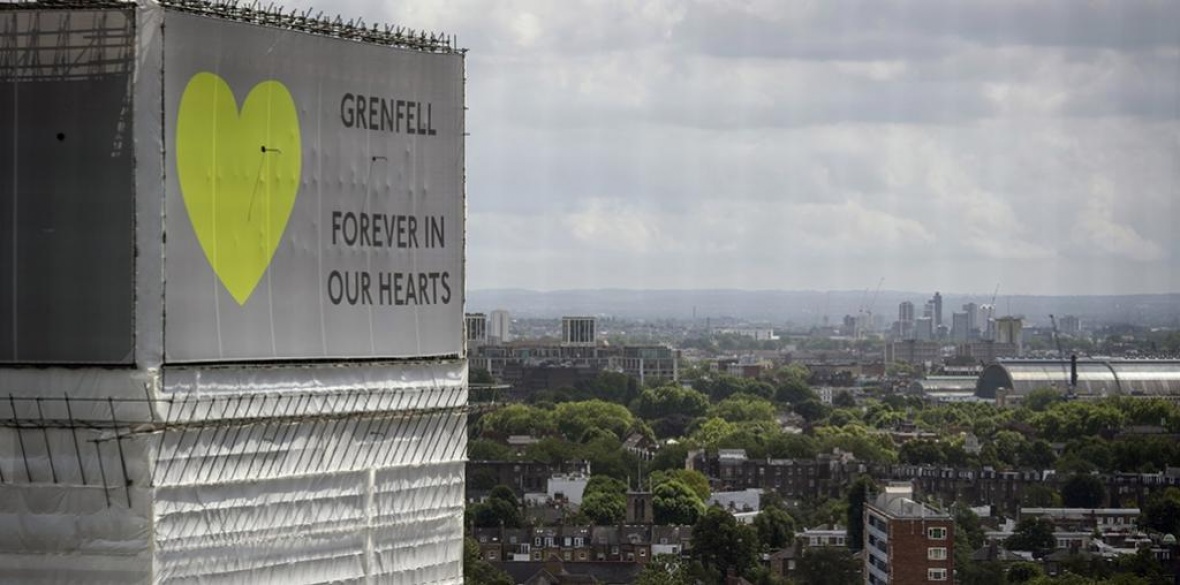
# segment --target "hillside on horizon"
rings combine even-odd
[[[779,325],[791,323],[797,326],[822,325],[826,315],[829,323],[836,324],[846,315],[858,315],[862,310],[881,316],[887,325],[897,318],[899,303],[911,301],[920,315],[924,303],[933,296],[934,291],[924,292],[883,290],[875,295],[873,291],[807,291],[712,289],[692,290],[582,289],[546,291],[519,289],[480,289],[467,292],[467,312],[484,312],[502,309],[519,318],[554,318],[571,315],[588,315],[634,319],[731,319]],[[1049,325],[1049,315],[1073,315],[1092,325],[1126,324],[1180,327],[1180,293],[1088,296],[1004,295],[995,296],[996,315],[1022,315],[1030,326]],[[969,302],[983,304],[992,302],[992,293],[971,294],[943,292],[943,319],[949,323],[952,314]]]

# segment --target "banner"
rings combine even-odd
[[[462,349],[464,277],[463,108],[463,62],[460,54],[419,52],[172,12],[165,14],[164,68],[165,168],[165,362],[179,362],[421,357],[459,355]]]

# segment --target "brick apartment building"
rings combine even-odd
[[[932,583],[951,583],[954,579],[954,522],[950,515],[913,500],[912,486],[895,484],[886,487],[886,491],[864,505],[864,576],[866,585],[908,585]]]
[[[468,356],[470,368],[486,370],[497,379],[513,388],[513,398],[522,399],[533,392],[565,386],[573,387],[592,380],[603,371],[621,372],[643,384],[662,380],[675,381],[679,379],[679,351],[665,345],[630,345],[620,346],[592,345],[530,344],[522,342],[509,345],[480,345],[472,347]]]
[[[813,459],[749,459],[744,449],[721,449],[716,454],[694,453],[690,460],[690,467],[708,476],[715,491],[739,491],[753,488],[776,492],[792,502],[843,497],[849,484],[858,476],[871,471],[867,464],[856,461],[847,453],[821,454]]]

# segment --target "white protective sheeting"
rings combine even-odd
[[[252,441],[233,440],[235,433],[248,434],[242,427],[229,426],[191,438],[165,436],[157,468],[154,547],[158,582],[283,583],[346,583],[350,582],[441,583],[461,581],[461,565],[465,435],[465,415],[455,412],[404,418],[385,433],[357,431],[392,423],[380,419],[342,420],[339,424],[306,422],[272,428]]]
[[[350,582],[455,583],[462,581],[461,559],[466,415],[459,409],[412,413],[385,413],[375,416],[315,417],[297,421],[215,421],[123,436],[101,430],[28,428],[0,430],[0,528],[0,582],[55,582],[346,583]]]

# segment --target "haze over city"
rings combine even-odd
[[[343,14],[457,34],[459,45],[468,48],[468,289],[573,289],[577,288],[863,290],[885,275],[887,289],[989,293],[998,281],[1013,294],[1118,294],[1180,291],[1180,237],[1173,228],[1180,175],[1180,4],[1163,2],[642,2],[377,2],[354,0],[332,6]]]

